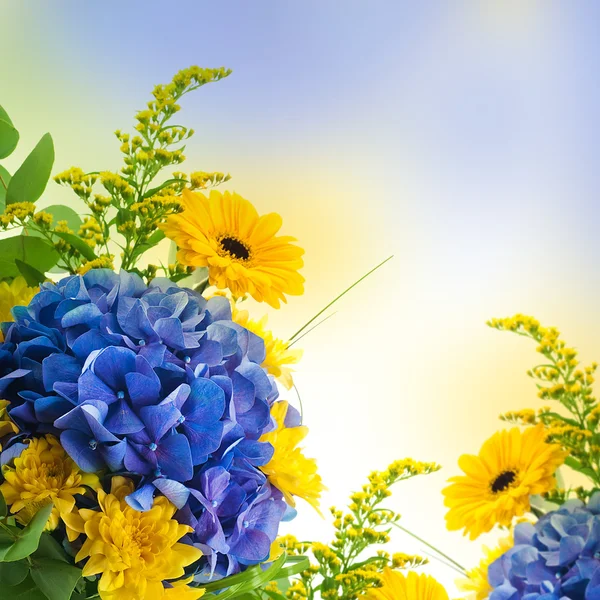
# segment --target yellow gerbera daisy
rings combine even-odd
[[[530,508],[530,496],[547,492],[555,486],[554,473],[568,455],[557,445],[547,443],[545,427],[541,424],[521,432],[518,428],[498,432],[483,444],[478,456],[464,455],[459,458],[459,465],[466,475],[450,478],[451,485],[444,489],[445,505],[450,509],[446,516],[448,530],[462,529],[473,539],[497,525],[510,526],[513,517],[525,514]]]
[[[237,309],[235,303],[233,303],[233,320],[258,336],[264,340],[266,357],[261,366],[266,369],[268,373],[272,375],[285,386],[288,390],[293,387],[292,370],[288,365],[297,364],[301,359],[303,352],[299,349],[288,349],[288,343],[274,336],[272,332],[266,328],[268,316],[266,315],[258,321],[250,319],[248,311]]]
[[[315,460],[306,458],[297,446],[307,436],[308,428],[304,426],[286,427],[285,420],[289,405],[287,402],[276,402],[271,409],[271,415],[276,422],[277,426],[275,430],[261,436],[260,441],[271,443],[274,448],[274,453],[269,463],[261,468],[272,484],[282,492],[286,500],[291,506],[295,506],[294,496],[303,498],[319,512],[319,501],[321,493],[325,488],[317,471],[317,465]]]
[[[179,248],[177,259],[183,265],[198,267],[208,267],[210,284],[220,289],[228,288],[236,298],[248,293],[259,302],[264,301],[277,309],[281,301],[286,302],[285,295],[302,295],[304,279],[297,271],[303,266],[302,256],[305,251],[291,243],[296,239],[286,236],[275,236],[282,224],[281,217],[275,213],[259,216],[252,204],[235,193],[211,191],[209,196],[184,190],[181,200],[184,209],[182,213],[170,216],[160,227],[170,239],[174,240]]]
[[[83,473],[66,453],[56,438],[50,434],[44,437],[32,439],[28,446],[14,462],[14,468],[6,464],[2,470],[5,480],[0,486],[0,490],[11,510],[21,524],[27,524],[40,508],[50,502],[54,505],[46,527],[47,530],[54,530],[58,526],[60,518],[65,518],[75,507],[75,494],[84,494],[87,486],[94,489],[100,486],[98,478],[95,474]]]
[[[145,512],[136,511],[127,504],[125,497],[135,490],[131,480],[116,475],[112,478],[110,495],[102,490],[98,491],[99,510],[81,509],[67,517],[67,525],[74,531],[87,537],[75,558],[76,563],[89,558],[83,568],[82,575],[86,577],[102,574],[97,587],[101,600],[158,600],[170,598],[176,599],[195,600],[203,595],[204,589],[187,587],[187,581],[175,581],[172,588],[164,588],[163,581],[181,579],[184,575],[184,567],[198,560],[202,554],[200,550],[190,545],[177,542],[183,536],[192,531],[191,527],[179,523],[172,518],[177,508],[163,496],[155,498],[153,508]]]
[[[24,306],[28,305],[34,295],[39,291],[39,287],[28,287],[24,277],[18,276],[9,284],[6,282],[0,282],[0,323],[14,321],[10,310],[15,306]],[[2,331],[0,329],[0,342],[4,340]]]
[[[369,600],[449,600],[448,595],[442,586],[433,578],[424,574],[419,575],[411,571],[407,575],[389,568],[385,568],[382,577],[382,587],[369,589],[365,594],[365,598]]]
[[[500,539],[498,545],[494,548],[483,547],[484,556],[481,560],[478,566],[472,569],[467,572],[467,579],[461,579],[455,582],[459,590],[472,593],[475,600],[486,600],[489,596],[493,589],[488,580],[488,567],[502,555],[514,546],[514,542],[512,534],[511,535]]]

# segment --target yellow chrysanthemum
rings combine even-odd
[[[0,399],[0,452],[2,449],[2,445],[1,440],[6,436],[12,433],[16,433],[19,431],[17,426],[11,419],[8,413],[8,407],[10,403],[9,401]]]
[[[198,560],[202,554],[197,548],[177,541],[192,530],[189,526],[178,523],[173,517],[177,508],[163,496],[156,498],[152,508],[145,512],[136,511],[127,504],[125,497],[135,490],[131,480],[116,475],[112,480],[110,494],[98,490],[99,510],[82,509],[69,515],[66,520],[68,527],[80,534],[85,534],[86,538],[75,559],[76,563],[89,557],[82,571],[84,577],[101,574],[98,589],[101,600],[196,600],[204,594],[204,589],[187,587],[187,581],[173,582],[173,588],[164,588],[163,581],[180,579],[185,575],[184,567]]]
[[[183,265],[198,267],[208,267],[210,284],[220,289],[228,288],[236,298],[248,293],[259,302],[264,301],[277,309],[286,300],[285,295],[302,295],[304,279],[297,271],[303,266],[302,256],[304,251],[292,243],[295,239],[288,236],[276,236],[282,224],[281,217],[275,213],[259,216],[252,204],[235,193],[211,191],[209,196],[184,190],[181,200],[184,209],[182,213],[170,216],[165,224],[160,226],[166,236],[175,241],[179,249],[176,259]]]
[[[554,473],[563,462],[567,454],[558,445],[546,443],[546,432],[542,424],[522,431],[517,428],[498,432],[483,444],[478,456],[464,455],[459,458],[459,465],[466,475],[450,478],[451,485],[444,489],[445,505],[450,509],[446,516],[448,530],[462,530],[473,539],[497,525],[510,526],[513,517],[525,514],[530,508],[530,496],[547,492],[555,487]]]
[[[467,572],[467,579],[461,579],[456,582],[458,589],[465,592],[471,593],[474,600],[486,600],[489,596],[493,589],[488,580],[488,567],[503,554],[513,547],[514,542],[512,535],[500,539],[497,546],[492,549],[483,546],[484,557],[481,560],[478,566],[472,569]]]
[[[32,439],[28,446],[14,462],[14,468],[6,464],[2,469],[5,480],[0,486],[0,490],[11,510],[19,522],[27,524],[39,509],[50,502],[54,505],[46,527],[47,530],[53,530],[58,526],[60,517],[64,519],[75,507],[75,494],[84,494],[87,486],[93,488],[99,487],[98,477],[94,474],[83,473],[67,454],[54,436],[46,435],[45,437]]]
[[[412,571],[405,575],[401,572],[395,571],[389,568],[385,568],[382,577],[382,586],[378,588],[369,589],[364,596],[367,600],[449,600],[448,595],[442,586],[433,578],[424,574],[419,575]]]
[[[0,323],[14,321],[10,310],[15,306],[24,306],[28,305],[34,295],[39,291],[39,287],[28,287],[24,277],[18,276],[9,284],[6,282],[0,282]],[[4,340],[2,331],[0,329],[0,342]]]
[[[288,343],[274,336],[272,332],[266,328],[268,316],[266,315],[258,321],[250,319],[248,311],[237,309],[233,302],[232,319],[264,340],[266,357],[261,366],[266,369],[268,373],[272,375],[285,386],[288,390],[292,388],[293,384],[292,374],[293,370],[287,365],[296,364],[301,360],[303,352],[299,349],[288,349]]]
[[[277,425],[276,429],[261,436],[260,441],[271,443],[274,448],[274,453],[268,464],[260,468],[267,476],[270,482],[283,493],[286,500],[291,506],[295,506],[294,496],[301,497],[308,502],[318,511],[321,492],[325,489],[320,476],[317,471],[317,465],[315,460],[306,458],[297,446],[307,436],[308,428],[304,426],[285,427],[285,419],[289,406],[287,402],[276,402],[271,409],[271,414]]]

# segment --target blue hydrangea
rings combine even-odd
[[[557,510],[546,514],[536,524],[522,523],[515,527],[513,547],[490,565],[487,576],[493,589],[489,600],[600,600],[600,492],[596,492],[586,504],[577,500],[568,501]]]
[[[269,462],[274,448],[258,439],[273,427],[269,409],[278,396],[273,378],[260,366],[265,356],[263,340],[232,321],[229,300],[218,296],[208,301],[192,291],[157,278],[149,287],[135,274],[100,269],[44,285],[28,306],[13,309],[15,322],[2,324],[5,341],[0,348],[0,390],[11,403],[10,415],[18,424],[24,436],[50,432],[58,435],[65,449],[84,472],[106,471],[134,476],[138,486],[127,502],[140,511],[149,509],[157,492],[166,495],[179,509],[179,518],[194,528],[189,540],[201,546],[206,557],[198,568],[211,576],[230,574],[267,559],[281,521],[289,511],[280,492],[271,486],[259,467]]]

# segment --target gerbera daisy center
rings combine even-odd
[[[220,243],[222,249],[234,258],[243,260],[247,260],[250,256],[249,250],[242,242],[237,239],[233,237],[226,236],[226,237],[221,238]]]
[[[515,481],[516,477],[516,472],[512,470],[508,470],[503,472],[495,478],[491,484],[491,489],[493,493],[498,493],[504,491]]]

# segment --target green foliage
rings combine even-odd
[[[4,213],[6,202],[6,190],[11,178],[11,176],[7,170],[0,164],[0,214]]]
[[[3,159],[9,156],[15,149],[19,140],[19,134],[5,110],[0,105],[0,159]]]
[[[7,517],[6,504],[2,498],[0,505],[0,589],[11,598],[54,600],[69,600],[81,576],[81,569],[71,565],[65,553],[58,542],[48,533],[43,532],[53,507],[52,503],[42,506],[25,527],[15,524],[11,518]]]
[[[14,174],[8,184],[6,194],[6,204],[25,202],[35,203],[42,195],[47,185],[51,172],[54,160],[54,148],[51,136],[47,133],[41,139],[19,168]]]
[[[256,590],[265,585],[270,581],[299,573],[308,567],[309,563],[306,557],[298,556],[288,557],[285,552],[265,569],[263,564],[254,566],[241,573],[213,582],[201,585],[206,589],[207,593],[203,598],[207,600],[241,600],[248,597],[255,598]]]
[[[53,505],[48,504],[41,507],[28,524],[22,529],[15,527],[6,526],[5,531],[13,537],[12,544],[4,550],[0,550],[0,561],[5,562],[19,561],[33,554],[38,548],[42,533],[50,515]]]
[[[421,474],[429,474],[441,468],[437,464],[417,462],[410,459],[393,462],[385,471],[372,473],[360,492],[351,494],[347,513],[332,507],[331,512],[334,519],[335,538],[329,545],[313,542],[300,542],[292,536],[282,538],[284,549],[291,555],[303,555],[309,552],[315,561],[297,577],[292,580],[284,592],[281,588],[281,583],[274,579],[253,597],[264,599],[312,600],[319,597],[326,599],[340,598],[351,600],[361,597],[366,590],[380,586],[380,574],[385,567],[402,568],[419,566],[428,561],[420,557],[402,554],[390,555],[377,547],[388,542],[391,528],[401,518],[393,511],[379,505],[391,495],[390,487],[396,483]]]
[[[77,583],[81,577],[81,570],[62,561],[49,558],[36,558],[31,568],[30,573],[33,580],[49,600],[69,600],[74,590]]]
[[[17,259],[37,270],[41,272],[45,272],[55,265],[58,259],[58,255],[54,247],[46,241],[38,237],[21,235],[0,240],[0,273],[2,277],[15,277],[19,275],[20,271],[15,261]]]
[[[502,331],[509,331],[530,339],[536,343],[536,349],[545,360],[528,371],[528,375],[535,381],[539,398],[554,403],[555,407],[547,406],[537,411],[530,409],[510,412],[500,416],[502,420],[520,425],[536,425],[541,422],[546,428],[549,442],[557,443],[569,452],[565,465],[590,479],[595,487],[600,487],[600,434],[598,427],[600,420],[600,406],[593,393],[594,374],[597,368],[596,363],[583,367],[578,358],[578,352],[563,341],[558,330],[553,327],[544,327],[533,317],[518,314],[510,318],[494,319],[488,322],[489,326]],[[584,499],[590,495],[580,488],[570,490],[558,489],[548,494],[547,499],[560,504],[572,494]]]

